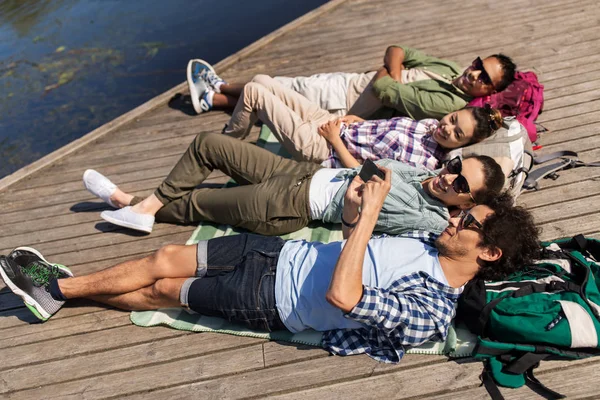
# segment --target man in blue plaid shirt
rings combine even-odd
[[[75,278],[67,267],[47,262],[40,253],[30,248],[19,248],[0,258],[1,274],[7,284],[42,321],[49,318],[69,299],[84,297],[126,310],[145,310],[181,306],[205,315],[216,316],[243,323],[254,329],[302,331],[308,329],[324,331],[323,346],[331,352],[344,355],[365,353],[382,362],[399,362],[407,346],[416,346],[428,340],[444,340],[455,312],[455,305],[464,284],[476,275],[486,278],[497,278],[530,261],[537,248],[537,232],[531,216],[525,209],[513,207],[509,196],[502,196],[492,204],[475,206],[470,212],[451,219],[449,225],[436,241],[435,248],[413,238],[389,237],[372,238],[373,229],[391,185],[392,171],[383,168],[385,179],[374,176],[365,183],[357,175],[346,191],[342,222],[345,241],[326,244],[302,241],[284,241],[280,238],[246,234],[216,238],[189,246],[170,245],[143,259],[125,262],[109,269]]]

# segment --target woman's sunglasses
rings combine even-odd
[[[454,175],[458,175],[452,183],[453,190],[457,193],[468,193],[474,203],[476,202],[471,193],[470,187],[465,177],[461,174],[462,168],[462,163],[461,158],[457,156],[448,162],[446,169],[449,173]]]
[[[485,69],[483,63],[482,59],[478,56],[472,63],[471,68],[475,70],[480,71],[480,73],[477,79],[478,80],[483,84],[492,86],[494,89],[494,85],[489,75]]]

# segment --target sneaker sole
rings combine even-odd
[[[28,251],[33,253],[35,254],[45,262],[50,265],[54,265],[71,277],[75,277],[71,270],[67,267],[63,265],[50,262],[44,258],[44,257],[40,252],[33,248],[22,246],[23,247],[18,247],[13,250],[13,251],[18,250]]]
[[[152,227],[148,228],[135,224],[124,221],[117,219],[104,215],[101,214],[101,218],[108,222],[109,222],[115,225],[135,230],[147,233],[151,233],[152,231]]]
[[[26,307],[39,319],[43,321],[48,320],[52,315],[48,313],[32,298],[27,294],[18,288],[8,277],[5,273],[3,268],[0,268],[0,274],[2,278],[6,284],[11,290],[14,294],[20,297],[24,302]]]
[[[200,62],[205,64],[211,72],[215,72],[212,66],[207,62],[201,59],[193,59],[188,62],[186,73],[187,80],[190,91],[191,100],[195,111],[199,114],[203,113],[204,111],[201,106],[199,98],[199,94],[196,89],[193,81],[192,80],[192,61]]]

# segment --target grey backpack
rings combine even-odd
[[[466,157],[472,155],[485,155],[493,158],[501,165],[506,177],[505,190],[509,191],[515,199],[522,191],[523,185],[534,163],[533,150],[527,131],[522,124],[517,121],[515,117],[505,117],[502,127],[489,137],[482,141],[463,148],[453,150],[447,154],[443,161],[448,161],[457,156]]]

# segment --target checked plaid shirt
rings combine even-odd
[[[451,321],[455,314],[455,306],[463,288],[453,288],[445,285],[423,272],[415,272],[396,281],[387,289],[364,287],[362,299],[346,317],[362,323],[369,328],[332,330],[324,333],[322,344],[330,352],[341,355],[366,354],[380,362],[393,363],[399,362],[405,353],[405,346],[417,346],[429,340],[442,341],[446,338]]]
[[[432,118],[418,121],[404,117],[398,117],[387,120],[375,120],[349,124],[342,124],[340,136],[350,154],[360,162],[369,159],[373,160],[386,159],[391,159],[405,163],[415,167],[421,167],[431,171],[437,169],[440,161],[446,153],[433,138],[432,134],[440,122]],[[332,151],[330,157],[321,164],[325,167],[332,168],[344,168],[336,153]]]

